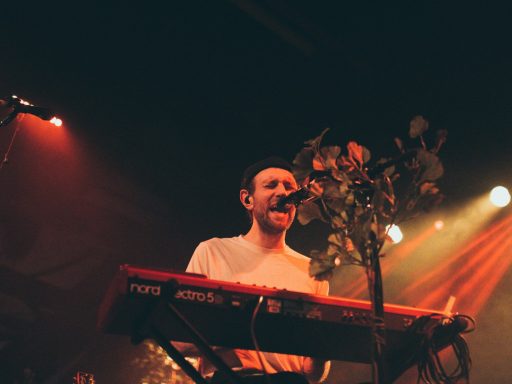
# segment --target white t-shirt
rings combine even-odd
[[[308,275],[309,258],[297,252],[286,246],[284,250],[267,249],[256,245],[239,236],[231,238],[214,238],[199,244],[190,261],[186,271],[203,274],[211,279],[263,286],[301,292],[328,295],[328,283],[315,281]],[[300,356],[264,352],[263,357],[266,372],[272,373],[286,371],[303,373],[304,357]],[[247,350],[235,350],[236,355],[242,363],[242,369],[248,369],[263,370],[255,351]]]

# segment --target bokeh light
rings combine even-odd
[[[54,116],[50,121],[50,123],[51,123],[58,127],[62,126],[63,123],[62,120]]]
[[[507,188],[506,188],[502,186],[498,186],[494,188],[493,188],[490,193],[489,198],[492,204],[497,207],[503,207],[507,206],[510,202],[511,200],[511,196]]]
[[[396,244],[402,241],[403,237],[403,233],[402,232],[398,226],[394,224],[390,225],[392,226],[386,226],[387,235],[389,236],[394,244]]]
[[[444,221],[442,220],[437,220],[436,222],[435,220],[434,226],[437,231],[439,231],[443,229],[444,227]]]

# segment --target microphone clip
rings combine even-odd
[[[288,205],[292,204],[297,207],[310,199],[310,190],[306,187],[302,187],[297,190],[293,192],[288,195],[281,198],[277,203],[276,207],[278,210],[282,210]]]

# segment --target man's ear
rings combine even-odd
[[[240,200],[242,204],[247,209],[252,209],[253,205],[253,198],[249,191],[245,189],[241,189],[243,190],[240,190]]]

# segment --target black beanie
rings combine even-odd
[[[248,189],[254,177],[260,172],[268,168],[280,168],[292,172],[292,167],[290,163],[283,159],[276,156],[272,156],[265,159],[259,161],[247,167],[243,173],[241,181],[241,189]]]

